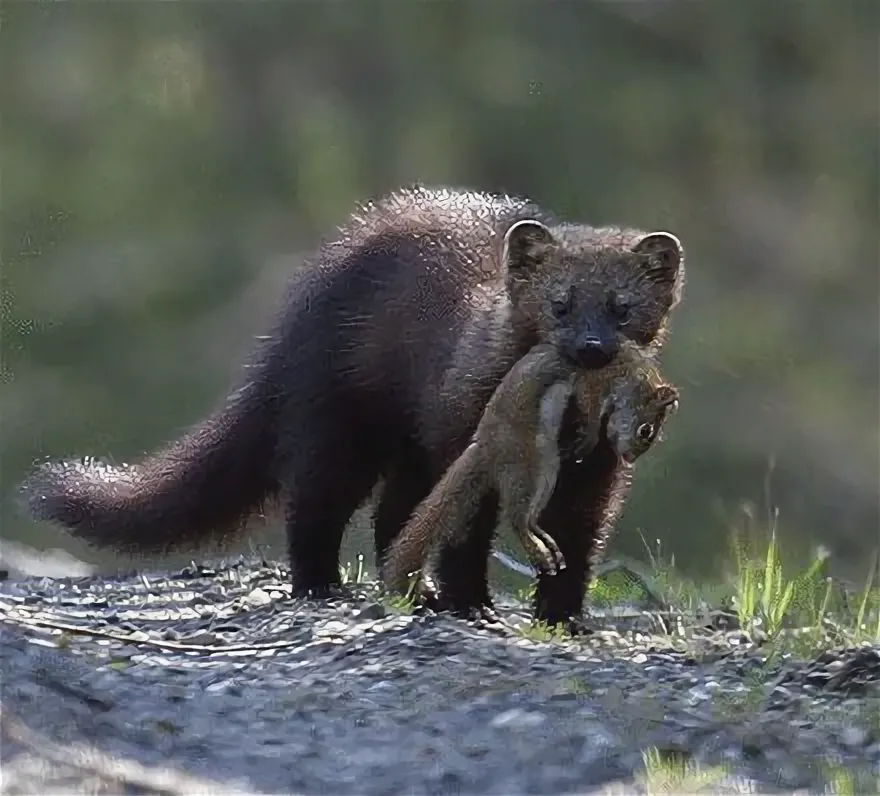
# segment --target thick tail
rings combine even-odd
[[[131,552],[161,552],[213,540],[217,541],[238,531],[246,518],[274,491],[271,475],[271,461],[274,448],[274,406],[270,392],[261,382],[251,382],[228,399],[227,404],[170,446],[136,466],[113,467],[87,462],[58,462],[41,465],[22,485],[22,493],[34,518],[57,522],[93,545]]]
[[[431,549],[441,540],[465,539],[468,524],[473,520],[489,487],[489,472],[483,446],[472,442],[448,469],[429,495],[416,509],[407,524],[389,548],[382,566],[382,580],[389,589],[406,592],[411,574],[422,569]]]

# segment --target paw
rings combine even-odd
[[[495,610],[494,606],[488,605],[481,605],[479,608],[475,609],[472,613],[475,619],[494,625],[504,624],[504,621],[499,613]]]
[[[337,584],[330,584],[319,586],[300,586],[294,585],[291,595],[295,598],[314,600],[343,599],[349,599],[352,595],[351,590],[347,587]]]
[[[555,541],[547,534],[539,529],[534,529],[525,536],[527,551],[534,565],[545,574],[555,575],[566,568],[565,558]]]
[[[560,628],[567,634],[575,638],[589,636],[595,632],[596,628],[592,626],[585,617],[578,617],[574,618],[564,619],[557,621],[546,621],[549,628]]]
[[[531,536],[528,541],[529,543],[526,547],[529,557],[534,566],[540,571],[544,573],[553,575],[557,574],[556,564],[555,559],[548,547],[537,537]]]
[[[496,610],[492,605],[484,605],[472,610],[468,618],[469,620],[479,624],[483,624],[495,626],[511,627],[508,623]]]
[[[477,605],[469,605],[453,602],[441,594],[433,593],[426,601],[428,607],[435,612],[447,613],[460,619],[476,622],[484,622],[490,624],[504,624],[501,618],[490,601]]]
[[[591,635],[595,632],[596,628],[591,625],[585,617],[579,617],[564,621],[563,626],[567,632],[573,637],[582,637]]]
[[[550,552],[553,557],[555,566],[557,573],[566,569],[566,563],[565,558],[561,551],[554,541],[549,537],[547,537],[550,543]]]

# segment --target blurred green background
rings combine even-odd
[[[666,351],[666,372],[682,389],[681,410],[668,427],[668,440],[644,459],[612,550],[643,557],[642,539],[659,540],[682,569],[705,578],[718,573],[746,506],[764,517],[766,492],[779,511],[779,533],[792,557],[825,544],[839,573],[859,577],[880,540],[878,233],[878,4],[873,0],[572,2],[339,0],[332,2],[76,3],[6,2],[0,32],[0,99],[2,103],[2,536],[45,549],[58,546],[111,570],[119,561],[23,517],[14,504],[15,487],[36,457],[94,455],[132,461],[197,420],[223,398],[255,336],[265,329],[287,274],[364,199],[416,180],[522,193],[573,219],[673,230],[687,246],[688,284]],[[347,539],[346,558],[373,545],[363,516]],[[259,536],[281,558],[285,547],[276,528]]]

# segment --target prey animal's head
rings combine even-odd
[[[566,224],[548,226],[536,219],[519,220],[509,227],[504,237],[503,254],[509,293],[518,312],[533,326],[539,341],[555,344],[562,355],[580,367],[592,370],[604,367],[614,359],[624,338],[644,347],[661,343],[669,314],[680,300],[684,277],[684,251],[677,237],[667,232],[644,233],[633,230],[602,229]]]
[[[665,422],[670,414],[677,410],[679,401],[679,392],[673,385],[663,380],[655,366],[646,363],[615,379],[607,401],[607,438],[623,462],[631,464],[648,450],[660,436]]]

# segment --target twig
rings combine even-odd
[[[256,651],[291,648],[297,646],[309,646],[293,640],[254,644],[209,645],[192,644],[148,638],[139,638],[133,635],[112,632],[54,621],[22,617],[13,617],[8,614],[12,606],[0,603],[0,620],[14,625],[21,625],[59,630],[67,633],[114,640],[122,643],[151,646],[162,649],[208,653],[222,653]]]

